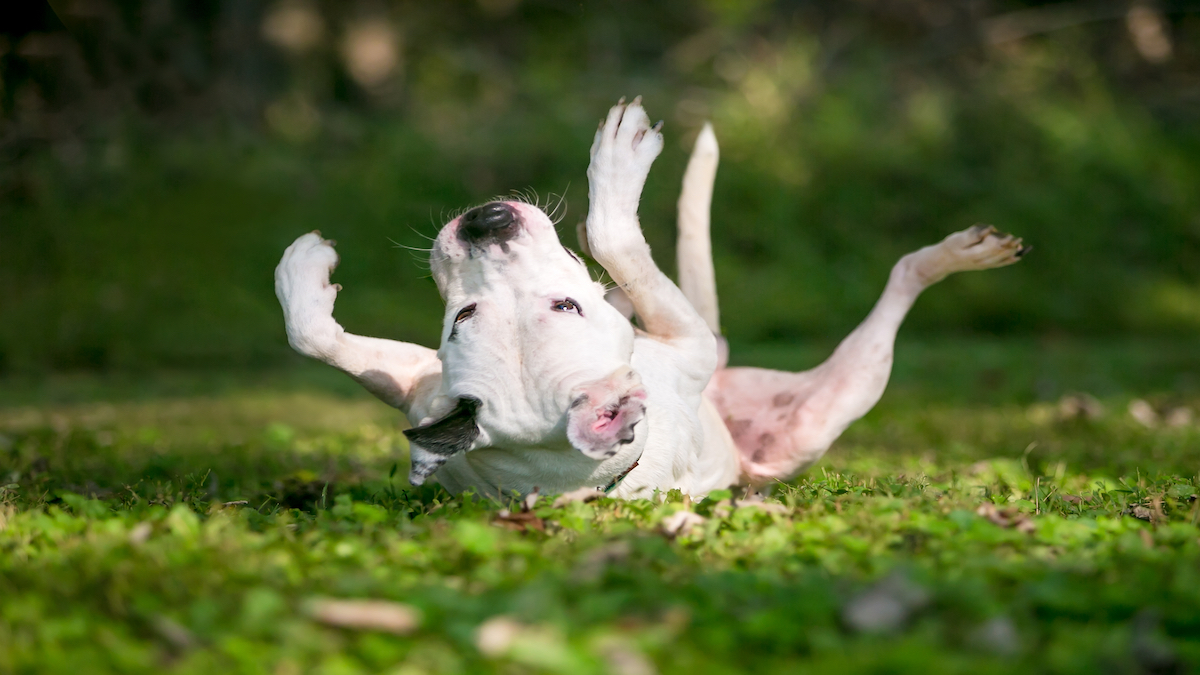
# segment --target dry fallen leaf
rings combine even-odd
[[[597,650],[607,662],[613,675],[656,675],[658,671],[652,662],[641,652],[633,641],[614,636],[600,640],[597,646]]]
[[[345,600],[320,598],[312,600],[306,606],[308,615],[315,620],[328,625],[351,629],[384,631],[399,635],[409,635],[420,626],[421,618],[419,610],[406,604],[380,600]]]
[[[1194,413],[1189,407],[1179,407],[1170,411],[1165,418],[1165,424],[1169,427],[1185,427],[1191,425],[1194,420]]]
[[[521,508],[522,512],[530,512],[536,504],[539,497],[539,491],[536,486],[532,491],[521,500]]]
[[[1159,422],[1159,415],[1147,401],[1140,399],[1133,399],[1128,406],[1128,412],[1139,423],[1148,428],[1154,428],[1158,426]]]
[[[1134,505],[1127,510],[1127,513],[1135,518],[1149,522],[1153,520],[1153,512],[1148,507],[1141,505]]]
[[[1103,417],[1105,410],[1103,405],[1093,395],[1083,393],[1065,395],[1058,403],[1058,410],[1060,419],[1067,420],[1082,418],[1094,420]]]
[[[685,533],[692,528],[706,521],[704,517],[690,511],[679,511],[664,519],[660,525],[662,532],[671,537],[675,537]]]
[[[745,500],[732,500],[729,502],[723,503],[713,508],[712,514],[719,518],[724,518],[729,516],[735,509],[750,508],[755,508],[767,513],[785,515],[791,513],[791,509],[784,504],[773,502],[769,502]]]
[[[512,512],[507,509],[503,509],[497,512],[493,522],[503,527],[518,531],[523,531],[528,529],[532,529],[541,532],[545,531],[544,521],[531,511]]]
[[[736,500],[733,505],[737,508],[745,508],[750,507],[760,509],[768,513],[779,514],[787,514],[792,511],[787,505],[777,502],[766,502],[761,497],[757,500],[750,498],[743,500]]]
[[[128,536],[130,543],[135,546],[139,546],[149,539],[153,530],[151,523],[144,521],[137,524],[130,532]]]
[[[1153,536],[1147,529],[1143,529],[1139,531],[1139,535],[1144,545],[1148,548],[1154,548],[1154,541]]]
[[[610,564],[623,562],[632,554],[633,548],[630,542],[623,540],[617,540],[591,550],[585,554],[575,568],[572,577],[582,581],[593,581],[599,578]]]
[[[1031,533],[1036,530],[1036,526],[1032,519],[1021,513],[1014,507],[1009,507],[1002,509],[991,503],[984,503],[979,506],[976,513],[998,526],[1005,528],[1013,528],[1024,533]]]
[[[761,492],[748,492],[742,499],[732,498],[718,503],[712,510],[712,516],[719,518],[727,518],[735,509],[748,508],[756,508],[771,514],[791,514],[791,508],[779,502],[767,502]]]
[[[494,518],[493,522],[509,529],[520,531],[532,529],[542,532],[546,531],[543,519],[534,514],[532,510],[539,497],[539,490],[535,486],[534,490],[519,501],[520,511],[514,513],[508,509],[501,509]]]
[[[1135,504],[1130,506],[1125,512],[1126,514],[1143,521],[1155,523],[1163,522],[1167,519],[1162,510],[1162,501],[1158,498],[1152,498],[1149,504]]]
[[[970,465],[967,470],[967,475],[977,475],[989,472],[992,470],[992,462],[988,460],[981,460]]]
[[[559,495],[552,504],[553,508],[560,508],[572,502],[589,502],[598,499],[605,494],[595,487],[584,487]]]

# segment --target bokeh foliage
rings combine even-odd
[[[674,203],[688,143],[705,118],[713,120],[724,150],[714,204],[714,237],[725,330],[736,344],[835,340],[867,313],[897,256],[980,220],[1024,236],[1036,252],[1016,268],[952,279],[920,300],[905,330],[914,334],[1170,335],[1200,330],[1200,141],[1194,81],[1200,64],[1200,20],[1174,6],[1150,13],[1170,50],[1165,58],[1139,43],[1128,13],[1082,4],[1064,21],[1054,3],[987,2],[955,7],[919,2],[610,2],[144,3],[132,1],[53,4],[7,36],[1,54],[4,159],[0,182],[0,373],[86,368],[133,370],[165,366],[268,366],[289,363],[270,271],[291,238],[318,227],[341,243],[339,319],[352,331],[434,343],[442,308],[418,258],[392,244],[420,248],[449,213],[516,188],[567,196],[566,242],[586,210],[586,158],[595,119],[620,95],[644,94],[650,114],[665,118],[668,145],[647,185],[642,220],[662,266],[672,269]],[[376,50],[375,72],[351,56],[356,40]]]

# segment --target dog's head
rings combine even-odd
[[[635,331],[626,317],[605,300],[605,288],[592,279],[584,262],[560,242],[551,219],[535,205],[504,200],[476,207],[447,223],[436,238],[431,254],[431,270],[446,306],[439,356],[443,366],[443,393],[452,409],[439,419],[406,432],[414,447],[411,481],[418,484],[454,454],[480,447],[563,447],[567,443],[594,460],[605,460],[634,439],[634,427],[644,414],[645,391],[630,365]]]

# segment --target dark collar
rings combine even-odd
[[[607,494],[616,488],[624,479],[624,478],[638,466],[641,456],[639,455],[638,459],[633,462],[630,466],[611,480],[606,486],[599,488],[603,493]]]

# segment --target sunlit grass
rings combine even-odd
[[[0,408],[0,668],[13,672],[368,672],[735,673],[751,667],[803,672],[1093,672],[1097,667],[1175,672],[1200,662],[1200,501],[1200,427],[1172,411],[1196,408],[1197,398],[1140,391],[1160,420],[1150,428],[1129,414],[1130,394],[1024,403],[980,394],[940,400],[899,371],[895,389],[812,470],[760,502],[726,490],[698,502],[675,494],[628,502],[610,500],[557,507],[542,498],[523,516],[518,505],[451,497],[435,487],[406,485],[406,452],[398,414],[333,380],[284,377],[142,381],[139,386],[63,380],[24,392],[27,404]],[[317,618],[314,602],[327,597],[391,600],[418,611],[421,625],[411,634],[332,627]]]

